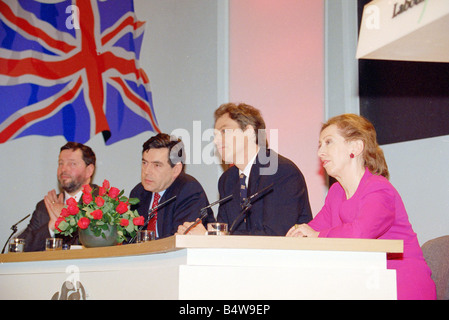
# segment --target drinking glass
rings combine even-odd
[[[62,250],[62,239],[60,238],[47,238],[46,240],[45,247],[46,251]]]
[[[227,235],[228,233],[228,226],[226,223],[214,222],[212,223],[208,223],[207,226],[207,235]]]
[[[9,247],[9,251],[7,252],[22,252],[24,251],[25,239],[17,238],[13,238],[15,239],[10,240]]]
[[[137,243],[141,243],[153,240],[155,240],[155,233],[154,231],[146,230],[138,230],[137,237]]]

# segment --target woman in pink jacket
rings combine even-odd
[[[425,261],[415,233],[410,223],[404,206],[400,196],[388,180],[389,176],[388,168],[383,153],[377,142],[375,129],[371,123],[363,117],[352,114],[345,114],[330,119],[321,129],[318,154],[327,173],[338,181],[331,186],[322,209],[310,223],[294,226],[288,231],[287,236],[296,236],[340,238],[399,239],[404,240],[404,253],[398,257],[388,257],[387,268],[397,270],[397,281],[398,299],[436,299],[435,285],[431,277],[431,272]]]

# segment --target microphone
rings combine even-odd
[[[243,208],[239,215],[234,220],[229,230],[229,234],[233,234],[232,233],[236,224],[240,219],[252,206],[255,201],[257,201],[260,195],[264,196],[268,193],[264,193],[273,187],[274,183],[271,183],[271,184],[255,193],[249,197],[247,199],[243,204]],[[252,200],[256,198],[256,199],[257,200],[253,201]]]
[[[143,228],[147,226],[149,222],[156,214],[156,210],[164,206],[172,201],[177,197],[175,195],[167,200],[150,209],[148,212],[148,217],[143,225],[139,227],[138,231],[142,230]],[[137,232],[136,234],[132,239],[128,241],[128,244],[132,243],[135,239],[137,236]]]
[[[5,251],[6,246],[11,238],[17,231],[18,230],[17,225],[29,217],[32,214],[29,214],[23,218],[19,221],[13,225],[12,225],[10,229],[13,231],[12,233],[7,240],[2,250],[1,254],[3,254]]]
[[[211,204],[205,207],[200,210],[200,217],[195,220],[186,230],[183,234],[184,235],[186,235],[189,231],[200,223],[207,215],[207,209],[208,209],[215,205],[223,202],[233,197],[233,195],[232,194],[218,200]]]
[[[253,199],[264,193],[268,190],[272,188],[274,184],[275,183],[271,183],[271,184],[255,193],[248,198],[245,202],[244,205],[247,206],[251,201]]]

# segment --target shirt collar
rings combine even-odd
[[[79,192],[74,195],[73,196],[69,194],[65,191],[64,192],[64,198],[66,202],[69,198],[73,198],[77,201],[75,202],[79,202],[82,196],[83,192],[83,190],[80,190]]]
[[[166,191],[168,189],[165,189],[165,190],[158,192],[161,198],[162,198],[162,197]]]

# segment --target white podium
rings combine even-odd
[[[386,253],[402,253],[403,242],[398,240],[328,239],[239,236],[175,236],[142,244],[63,251],[24,253],[9,253],[0,256],[0,299],[140,299],[225,300],[330,299],[397,299],[395,270],[386,270]]]

